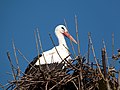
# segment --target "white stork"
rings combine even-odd
[[[40,64],[48,64],[58,62],[59,63],[67,57],[69,57],[65,60],[68,60],[72,58],[68,55],[70,54],[68,50],[68,47],[65,40],[64,36],[68,37],[70,40],[77,44],[76,40],[69,34],[67,28],[63,25],[58,25],[55,29],[55,33],[58,39],[59,44],[57,44],[59,45],[52,48],[53,49],[43,52],[40,56],[39,54],[39,59],[38,56],[35,58],[34,59],[30,64],[32,64],[28,66],[25,72],[26,73],[29,68],[30,70],[31,65],[35,66],[36,64],[38,66]]]

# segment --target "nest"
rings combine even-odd
[[[27,74],[25,74],[20,78],[18,80],[14,80],[10,82],[10,86],[6,89],[17,90],[107,90],[107,85],[108,83],[109,87],[113,89],[118,87],[118,82],[112,78],[113,79],[107,78],[106,80],[103,76],[102,77],[103,73],[100,73],[98,68],[93,68],[93,66],[80,61],[85,61],[85,58],[82,58],[78,57],[77,59],[73,60],[71,61],[73,62],[59,63],[46,64],[38,66],[34,66],[34,68],[30,69]],[[75,61],[77,61],[77,64],[71,64]],[[94,64],[94,66],[95,66],[97,67],[98,66]]]

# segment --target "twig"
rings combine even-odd
[[[94,59],[98,68],[99,72],[104,80],[104,77],[102,73],[97,60],[96,57],[93,45],[91,37],[91,35],[89,36],[91,47],[92,47],[92,51],[93,53]]]
[[[39,30],[37,28],[37,32],[38,36],[37,34],[38,37],[39,45],[44,58],[45,62],[46,65],[47,63],[47,62],[44,55],[42,45],[39,33]]]
[[[111,90],[108,78],[106,78],[106,80],[107,90]]]
[[[24,60],[26,60],[29,65],[31,65],[31,67],[33,67],[36,71],[37,69],[31,64],[30,64],[29,60],[25,57],[19,49],[17,49],[18,53],[22,56]]]
[[[75,19],[76,31],[76,35],[78,46],[78,56],[80,56],[80,43],[78,33],[78,25],[77,16],[75,14]],[[80,78],[80,83],[82,87],[83,85],[82,78],[83,80],[82,72],[79,72]],[[81,63],[80,67],[80,71],[82,71],[82,59],[80,57],[80,65]],[[83,90],[83,87],[80,89]]]
[[[54,46],[57,53],[62,61],[63,61],[63,60],[58,51],[52,38],[51,34],[49,34],[51,40],[53,45]]]
[[[41,67],[40,60],[39,57],[40,59],[39,54],[40,54],[39,49],[38,42],[38,38],[36,34],[36,32],[38,29],[37,27],[36,31],[34,31],[35,40],[36,42],[36,46],[38,57],[39,64],[39,68],[41,71]],[[44,60],[45,60],[45,59],[44,58]]]
[[[104,39],[103,41],[102,39],[104,47],[106,53],[105,54],[106,58],[105,56],[107,64],[107,69],[109,70],[108,58],[106,47]]]
[[[13,76],[12,73],[8,72],[5,73],[11,76]],[[14,67],[15,71],[16,70],[18,69]],[[24,73],[20,70],[20,71],[22,74]],[[21,76],[20,76],[16,76],[19,77],[20,80]]]
[[[12,61],[10,57],[10,53],[8,52],[7,51],[7,56],[10,63],[11,68],[12,70],[12,74],[15,81],[16,79],[16,77],[13,64],[12,65]]]
[[[48,83],[47,81],[45,88],[45,90],[48,90]]]
[[[112,56],[114,56],[114,33],[112,33]],[[111,67],[114,67],[115,60],[112,60],[111,63]]]
[[[9,90],[11,86],[11,90],[13,90],[15,86],[16,85],[12,83],[11,85],[6,88],[6,90]]]
[[[69,55],[64,59],[67,63],[67,64],[71,66],[73,70],[74,69],[75,69],[79,71],[79,69],[71,64],[71,63],[66,60],[70,55]]]
[[[76,88],[78,90],[79,90],[75,82],[73,80],[72,82]]]
[[[14,53],[15,58],[17,66],[17,75],[15,76],[20,76],[20,69],[19,65],[18,58],[16,54],[16,48],[14,43],[14,39],[12,42]]]
[[[80,43],[78,33],[78,25],[77,16],[75,14],[75,19],[76,31],[76,35],[78,46],[78,54],[80,57]]]
[[[78,83],[79,87],[78,85],[79,90],[81,90],[80,78],[79,76],[78,78]]]
[[[88,32],[88,52],[87,61],[88,65],[89,63],[90,51],[90,50],[91,44],[90,46],[90,41],[89,36],[90,38],[90,32]]]
[[[72,76],[74,77],[70,76],[70,80],[69,78],[65,83],[66,84],[71,81],[74,80],[74,79],[79,77],[79,75],[75,75],[77,76]]]
[[[104,73],[103,72],[104,75],[105,80],[107,77],[106,64],[106,51],[104,47],[101,51],[102,53],[102,62]]]
[[[17,77],[15,76],[17,76],[14,71],[14,67],[12,63],[12,61],[10,57],[10,53],[8,52],[7,51],[7,56],[10,63],[10,65],[11,67],[14,80],[17,80]],[[16,83],[16,86],[18,86],[18,83]],[[17,62],[17,61],[16,60],[16,62]],[[17,68],[17,70],[18,70],[18,69]],[[18,74],[18,76],[19,76],[19,75]],[[17,89],[18,89],[18,88],[17,87]]]
[[[114,33],[112,33],[112,55],[114,55]]]
[[[76,55],[76,54],[72,41],[70,39],[70,42],[72,49],[74,55],[73,55],[75,59]],[[65,19],[64,18],[64,22],[67,29],[68,29],[67,24]]]
[[[51,90],[61,83],[67,78],[69,77],[69,75],[65,77],[61,80],[61,81],[57,83],[51,88],[48,90]]]
[[[38,36],[37,34],[38,37],[39,45],[44,59],[47,69],[50,70],[47,64],[46,58],[45,57],[43,51],[42,45],[40,37],[39,30],[37,28],[37,32]],[[40,63],[40,58],[39,61]]]
[[[39,60],[39,53],[40,55],[38,44],[38,40],[35,30],[34,32],[35,39],[36,43],[36,46],[38,57]],[[39,66],[40,64],[40,59],[39,61]],[[38,31],[38,28],[37,29]]]

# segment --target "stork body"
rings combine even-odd
[[[48,51],[44,52],[43,53],[41,57],[37,60],[36,65],[39,65],[39,63],[42,64],[48,64],[58,62],[59,63],[66,58],[67,59],[67,60],[72,58],[69,56],[69,53],[70,54],[66,47],[64,45],[61,45],[57,46]],[[67,58],[66,57],[68,56],[70,57]],[[40,63],[39,61],[40,59]]]
[[[68,50],[68,47],[65,40],[64,36],[68,37],[69,39],[77,44],[77,43],[74,39],[68,32],[67,28],[63,25],[58,25],[55,29],[55,33],[58,39],[59,44],[57,44],[59,45],[52,48],[53,49],[43,52],[40,56],[40,57],[35,58],[29,65],[25,72],[28,72],[26,71],[32,67],[33,64],[33,66],[43,64],[48,64],[58,62],[59,63],[66,58],[67,60],[72,58],[68,55],[70,54]]]

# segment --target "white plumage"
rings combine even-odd
[[[57,62],[59,63],[67,57],[68,57],[67,60],[72,58],[68,55],[70,54],[68,50],[68,49],[64,36],[68,37],[68,38],[77,44],[77,43],[74,39],[68,32],[67,28],[63,25],[58,25],[55,29],[55,33],[58,39],[59,44],[57,44],[59,45],[55,47],[50,50],[43,52],[41,57],[36,61],[35,65],[43,64],[47,64]]]

